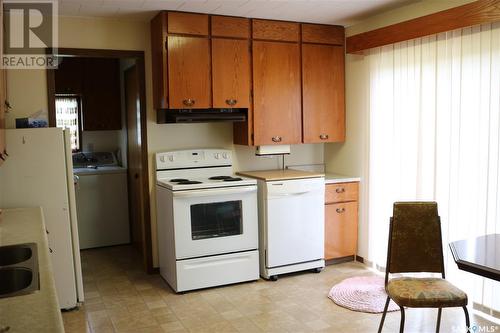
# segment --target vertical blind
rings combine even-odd
[[[437,201],[442,223],[443,239],[447,278],[465,290],[469,295],[469,299],[490,314],[495,314],[491,309],[500,310],[500,283],[458,270],[449,250],[448,242],[491,233],[500,233],[500,22],[453,31],[369,50],[368,54],[370,95],[369,108],[370,140],[367,214],[370,227],[368,252],[370,260],[383,267],[386,259],[388,226],[394,200],[428,200]],[[500,257],[500,248],[495,254]]]

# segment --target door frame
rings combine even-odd
[[[143,215],[145,231],[144,239],[146,250],[144,261],[144,267],[148,273],[154,273],[152,253],[151,220],[149,186],[149,166],[147,144],[147,114],[145,84],[145,59],[144,51],[115,50],[105,49],[91,49],[69,48],[58,48],[57,52],[57,56],[76,57],[120,58],[131,58],[135,59],[138,72],[139,86],[140,110],[141,132],[141,159],[143,167],[142,174],[142,182],[141,186],[143,193],[143,199],[144,211]],[[48,106],[49,126],[55,128],[55,73],[53,69],[46,69]],[[47,53],[51,53],[52,49],[47,49]]]

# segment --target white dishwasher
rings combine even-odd
[[[278,275],[297,271],[312,270],[319,273],[325,265],[324,258],[324,196],[325,190],[324,177],[274,181],[259,180],[259,210],[260,272],[262,277],[273,280],[277,280]]]

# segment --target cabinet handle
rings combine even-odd
[[[276,142],[280,142],[282,141],[282,137],[280,136],[274,136],[276,137],[272,137],[272,141],[278,143]]]
[[[329,138],[328,134],[322,134],[319,136],[321,140],[327,140]]]
[[[193,99],[185,99],[184,101],[183,99],[183,104],[186,106],[193,106],[195,104],[195,100]]]
[[[345,192],[345,188],[341,187],[342,188],[338,188],[336,189],[336,193],[344,193]]]
[[[237,100],[235,99],[228,99],[226,100],[226,104],[227,104],[231,106],[233,106],[237,104]]]
[[[345,212],[345,208],[341,207],[343,208],[338,208],[337,207],[336,212],[340,214]]]

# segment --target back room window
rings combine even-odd
[[[71,147],[73,151],[79,151],[81,146],[80,129],[80,110],[79,105],[80,105],[78,96],[56,96],[55,102],[56,108],[56,127],[68,129],[70,131],[70,135]]]

